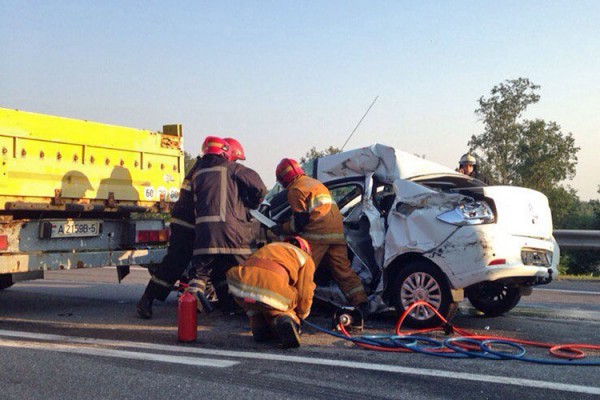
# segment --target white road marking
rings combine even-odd
[[[599,296],[600,292],[586,291],[571,290],[557,289],[552,289],[534,288],[534,292],[535,291],[560,292],[563,293],[577,294],[590,295],[594,295]]]
[[[63,342],[82,344],[145,349],[183,353],[247,359],[254,359],[308,364],[387,372],[421,376],[428,376],[436,378],[461,379],[460,380],[510,385],[579,393],[600,395],[600,387],[566,384],[561,383],[491,375],[464,373],[452,371],[406,367],[391,365],[306,357],[281,355],[276,354],[220,350],[183,346],[162,345],[142,342],[116,341],[101,339],[45,334],[15,331],[0,330],[0,336]],[[107,350],[99,350],[100,355]]]
[[[183,356],[174,356],[170,355],[107,349],[105,348],[95,348],[53,343],[40,343],[21,341],[5,341],[0,341],[0,347],[23,348],[76,354],[137,360],[161,362],[194,366],[226,368],[240,363],[236,361],[202,358]]]

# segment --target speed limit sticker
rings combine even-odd
[[[172,202],[176,202],[179,198],[179,189],[175,188],[171,188],[169,191],[168,199]]]
[[[144,192],[144,197],[148,200],[150,200],[154,198],[155,196],[155,190],[154,188],[150,186],[151,187],[145,187]]]

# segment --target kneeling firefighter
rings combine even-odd
[[[299,326],[302,320],[308,317],[312,303],[315,286],[313,279],[315,268],[308,242],[297,236],[285,239],[285,242],[273,242],[262,247],[246,260],[242,265],[229,269],[226,275],[230,293],[234,296],[235,301],[247,312],[254,341],[263,342],[272,338],[278,339],[282,348],[300,347]]]

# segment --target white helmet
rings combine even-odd
[[[475,165],[478,163],[477,162],[476,158],[472,155],[468,153],[466,153],[460,158],[459,165]]]

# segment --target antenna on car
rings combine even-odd
[[[342,151],[350,139],[358,128],[377,100],[379,96],[377,95],[362,117],[353,130],[341,148]]]

